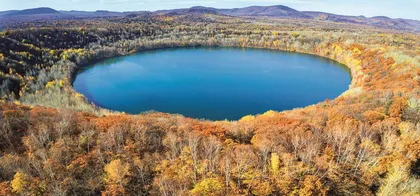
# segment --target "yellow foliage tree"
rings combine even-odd
[[[277,153],[272,153],[271,156],[271,167],[272,171],[274,174],[278,174],[279,170],[279,166],[280,162],[279,155],[278,157]]]
[[[213,196],[223,195],[224,185],[219,179],[215,178],[209,178],[205,179],[195,185],[193,190],[191,190],[191,193],[194,195]]]
[[[27,174],[24,173],[20,171],[18,171],[14,176],[13,180],[11,182],[12,191],[16,193],[23,193],[26,189],[29,183],[28,182],[29,179],[28,178]]]
[[[45,86],[46,88],[50,88],[54,86],[55,86],[56,82],[55,81],[52,81],[48,82]]]
[[[272,187],[269,182],[259,182],[259,183],[254,186],[256,187],[253,187],[252,192],[255,195],[271,195],[273,190],[272,191]]]
[[[262,116],[271,117],[275,115],[277,113],[275,111],[271,110],[268,111],[263,114],[262,115]]]
[[[129,174],[129,165],[125,163],[124,163],[119,159],[117,159],[110,162],[110,163],[106,165],[104,169],[106,173],[105,182],[112,184],[113,183],[123,185],[126,181],[127,177]]]
[[[65,83],[65,81],[63,80],[59,80],[59,85],[61,88],[64,87]]]
[[[328,189],[325,188],[318,178],[318,177],[310,175],[307,175],[304,180],[303,183],[303,187],[299,190],[299,194],[300,196],[317,195],[327,195],[327,193]]]
[[[256,117],[252,115],[248,115],[243,117],[238,121],[241,122],[249,122],[254,120],[255,118]]]

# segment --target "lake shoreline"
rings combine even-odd
[[[151,50],[119,57],[110,58],[82,68],[78,72],[79,80],[73,83],[73,88],[78,92],[85,95],[88,100],[101,107],[131,114],[152,110],[170,113],[179,113],[189,117],[217,120],[223,119],[236,120],[246,115],[263,113],[270,110],[284,111],[307,106],[328,99],[334,99],[349,88],[347,84],[339,90],[333,90],[332,83],[335,86],[348,80],[349,85],[351,81],[351,76],[347,68],[333,60],[317,56],[276,50],[255,48],[219,47],[188,47]],[[243,112],[235,118],[227,114],[242,111],[242,107],[227,109],[223,117],[210,117],[212,109],[216,111],[218,107],[211,109],[205,109],[207,104],[212,104],[210,100],[194,106],[194,110],[198,110],[195,115],[187,111],[191,104],[186,103],[179,105],[186,100],[192,99],[196,101],[217,97],[221,94],[225,97],[231,97],[231,91],[221,92],[211,95],[207,95],[201,98],[185,97],[179,100],[175,98],[178,102],[178,109],[171,109],[157,105],[157,97],[150,103],[142,98],[146,95],[151,96],[157,95],[146,89],[141,92],[137,88],[144,88],[143,84],[158,82],[156,78],[170,70],[172,74],[165,76],[170,78],[174,77],[175,81],[181,81],[190,77],[187,75],[180,78],[176,75],[180,69],[188,73],[190,61],[206,70],[208,65],[213,68],[207,71],[201,70],[196,77],[202,78],[183,88],[173,85],[161,83],[158,85],[170,85],[170,88],[175,88],[177,93],[188,93],[184,88],[197,87],[197,96],[212,89],[219,89],[219,91],[225,87],[242,80],[239,76],[230,75],[232,81],[218,87],[203,83],[208,74],[215,72],[222,72],[210,77],[214,78],[213,84],[217,85],[224,71],[232,71],[245,74],[258,73],[266,69],[272,70],[263,76],[278,78],[253,90],[253,86],[268,79],[259,78],[263,75],[247,76],[254,82],[246,81],[239,82],[247,85],[247,92],[252,92],[258,95],[260,90],[271,91],[270,95],[267,95],[264,101],[257,98],[247,101],[248,112]],[[164,64],[169,66],[176,62],[177,68],[160,68],[159,75],[145,79],[130,79],[130,85],[123,82],[134,76],[140,65],[141,71],[152,72],[153,68]],[[246,94],[234,99],[237,100],[228,105],[219,106],[223,108],[233,107],[239,101],[248,99]],[[250,109],[256,107],[251,104],[256,101],[264,103],[264,109],[257,112]],[[320,85],[312,85],[313,82],[302,82],[314,76],[316,81]],[[161,100],[161,104],[170,106],[173,99]],[[111,106],[122,101],[131,106]],[[281,83],[277,84],[282,86],[281,90],[270,84],[276,81]],[[337,73],[329,72],[332,70],[340,71],[340,78],[335,78]],[[217,104],[219,105],[226,102],[228,98],[222,98]],[[133,109],[141,107],[146,103],[151,106],[144,109]],[[231,86],[233,92],[246,93],[236,90],[239,88]],[[325,77],[317,74],[329,70]],[[92,86],[102,86],[98,92],[94,87],[87,89]],[[103,89],[114,92],[108,95],[104,93]],[[329,90],[317,89],[327,85]],[[198,90],[198,87],[211,88],[207,90]],[[305,69],[296,71],[294,67],[300,67]],[[249,69],[258,64],[252,71],[244,71]],[[294,97],[292,101],[285,101],[289,97]],[[332,80],[321,85],[322,81]],[[134,85],[131,80],[138,80]],[[298,92],[303,95],[292,95]],[[348,75],[349,79],[345,79],[344,75]],[[125,69],[130,65],[129,72]],[[271,100],[272,96],[279,98]],[[306,99],[305,104],[300,102]],[[333,95],[327,92],[335,92]],[[144,101],[132,101],[141,99]],[[269,107],[266,102],[271,103]],[[99,70],[106,70],[105,73]],[[237,70],[237,66],[242,67]],[[124,78],[119,77],[124,74]],[[123,92],[118,92],[126,88]],[[127,92],[131,96],[126,96]],[[180,54],[182,57],[175,56]],[[169,97],[173,96],[170,92]],[[240,60],[245,58],[249,60]],[[92,74],[92,76],[83,76]],[[301,87],[292,87],[296,85]],[[309,88],[304,90],[301,88]],[[114,97],[113,99],[106,97]],[[308,101],[314,99],[316,101]]]

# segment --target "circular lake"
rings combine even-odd
[[[144,52],[133,55],[109,59],[81,69],[77,75],[73,84],[75,90],[86,96],[89,101],[103,108],[135,114],[151,110],[162,112],[182,114],[187,117],[202,118],[213,120],[237,120],[246,115],[263,113],[269,110],[281,111],[310,105],[329,99],[334,99],[348,89],[351,79],[349,69],[343,65],[325,58],[302,54],[262,49],[222,48],[182,48],[180,49],[167,49]]]

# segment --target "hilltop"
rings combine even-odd
[[[276,6],[254,6],[242,8],[228,9],[219,9],[218,12],[221,13],[232,16],[262,16],[275,17],[296,18],[310,18],[310,16],[304,14],[296,10],[286,6],[278,5]]]
[[[44,7],[40,7],[40,8],[27,9],[19,11],[13,11],[11,12],[6,14],[5,16],[17,16],[34,15],[51,14],[61,14],[60,12],[51,8]]]

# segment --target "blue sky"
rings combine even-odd
[[[373,16],[382,15],[394,18],[404,18],[420,20],[420,0],[0,0],[0,10],[22,9],[38,7],[49,7],[60,10],[85,10],[89,11],[100,10],[125,11],[137,11],[167,9],[191,7],[199,5],[220,8],[224,8],[243,7],[253,5],[285,5],[301,11],[321,11],[339,14],[350,15],[358,15]]]

